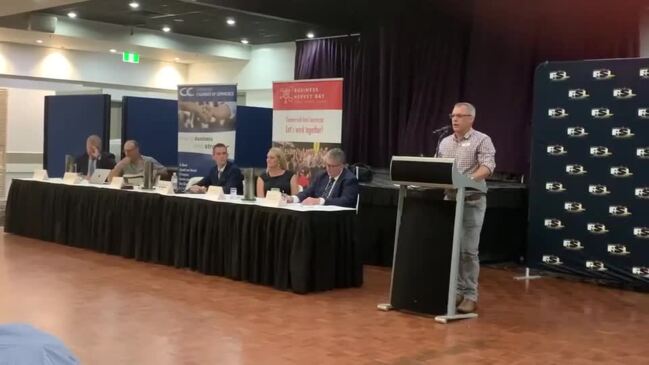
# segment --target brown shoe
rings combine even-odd
[[[457,308],[457,309],[459,313],[474,313],[477,309],[477,302],[472,300],[468,299],[465,298],[460,304]]]
[[[456,298],[455,305],[456,307],[459,306],[462,302],[464,298],[463,295],[460,294],[456,294]]]

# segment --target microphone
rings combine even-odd
[[[446,132],[453,127],[449,126],[451,125],[446,125],[442,127],[437,129],[432,132],[433,134],[437,134]]]

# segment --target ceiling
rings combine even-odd
[[[85,1],[86,0],[1,0],[0,9],[0,16],[11,15],[21,13],[34,11],[42,9]]]
[[[370,9],[369,0],[349,0],[345,1],[325,0],[138,0],[140,5],[138,9],[131,9],[128,4],[131,0],[91,0],[83,2],[52,7],[40,11],[65,17],[71,11],[76,12],[81,19],[159,31],[164,26],[170,26],[173,33],[237,42],[245,38],[253,45],[293,41],[306,38],[307,32],[313,32],[316,37],[325,37],[359,32],[360,26],[365,16],[364,9]],[[229,16],[236,20],[236,26],[227,25],[226,20]]]

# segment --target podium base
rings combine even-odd
[[[435,317],[435,321],[441,323],[446,324],[449,322],[457,320],[466,319],[477,318],[479,314],[475,313],[470,313],[466,314],[461,314],[449,315],[437,316]]]
[[[377,304],[377,309],[383,311],[390,311],[393,309],[394,309],[392,305],[388,303]]]

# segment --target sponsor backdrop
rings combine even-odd
[[[194,176],[205,176],[214,164],[212,160],[212,149],[215,144],[220,143],[227,145],[230,159],[235,159],[235,140],[237,107],[236,102],[237,90],[236,85],[178,85],[178,184],[180,189],[184,188],[188,180]]]
[[[545,63],[538,68],[535,77],[532,164],[531,168],[529,234],[527,259],[530,266],[640,287],[649,288],[649,60],[642,59]]]
[[[278,82],[273,82],[273,126],[272,137],[273,145],[283,148],[287,157],[289,169],[297,173],[299,177],[299,183],[304,186],[308,185],[309,176],[320,168],[324,167],[324,156],[329,149],[340,146],[342,129],[342,113],[343,79],[321,79]]]

